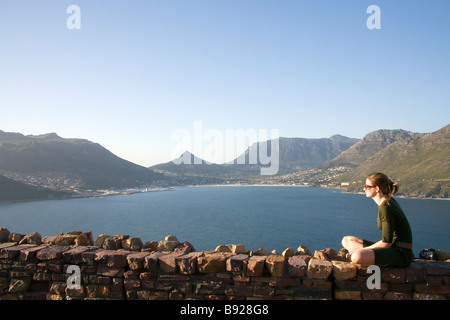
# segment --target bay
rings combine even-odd
[[[187,241],[193,244],[196,250],[212,250],[221,244],[244,244],[248,251],[263,248],[280,252],[289,247],[296,249],[300,244],[308,247],[311,251],[329,248],[340,249],[342,236],[353,235],[376,241],[380,240],[381,234],[376,225],[377,208],[375,203],[361,194],[351,194],[332,189],[279,186],[206,186],[202,187],[178,187],[171,190],[101,198],[89,198],[0,204],[0,225],[14,232],[24,234],[37,231],[43,236],[72,231],[93,231],[94,239],[100,234],[127,234],[131,237],[139,237],[144,241],[161,241],[167,235],[176,235],[180,242]],[[396,198],[408,217],[413,233],[415,256],[424,248],[432,248],[450,251],[449,229],[450,225],[450,200]]]

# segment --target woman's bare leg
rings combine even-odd
[[[350,252],[351,252],[357,249],[362,249],[363,247],[363,239],[353,236],[345,236],[342,240],[342,246]]]
[[[371,249],[357,249],[351,252],[351,261],[353,264],[357,264],[363,267],[367,267],[375,264],[375,254],[373,250]]]

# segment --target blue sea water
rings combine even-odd
[[[295,249],[302,244],[312,251],[327,248],[340,249],[342,236],[353,235],[376,241],[380,240],[381,234],[376,225],[377,209],[375,202],[361,194],[350,194],[331,189],[281,186],[215,186],[211,187],[178,187],[171,191],[152,192],[102,198],[89,198],[0,204],[0,226],[8,228],[11,232],[22,233],[39,232],[43,237],[69,231],[93,231],[94,239],[100,234],[127,234],[131,237],[139,237],[144,241],[161,241],[167,234],[176,235],[180,242],[188,241],[198,250],[212,250],[221,244],[244,244],[248,251],[263,248],[280,252],[289,247]],[[425,248],[432,248],[450,251],[450,201],[442,200],[396,198],[408,217],[413,233],[415,255]]]

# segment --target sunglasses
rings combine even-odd
[[[377,186],[372,186],[365,184],[364,186],[364,190],[371,189],[371,188],[375,188]]]

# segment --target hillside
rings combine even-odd
[[[346,182],[350,182],[349,191],[361,191],[366,175],[376,171],[384,172],[394,180],[399,182],[401,193],[409,196],[426,197],[448,197],[450,193],[450,168],[449,164],[450,154],[450,125],[447,126],[435,132],[423,135],[410,139],[397,141],[389,145],[365,160],[355,168],[347,173],[339,177],[337,181]]]
[[[47,189],[30,185],[9,179],[1,175],[0,176],[0,202],[5,201],[15,201],[32,200],[55,199],[61,199],[70,196],[70,194],[66,192],[56,192],[52,190]]]
[[[357,166],[367,159],[394,142],[408,140],[425,135],[422,133],[415,133],[403,130],[378,130],[369,133],[362,139],[344,151],[335,158],[325,163],[322,167],[327,168],[339,166],[348,166],[353,167]]]
[[[143,184],[150,183],[162,178],[162,175],[127,161],[116,156],[100,145],[84,139],[64,139],[54,133],[36,136],[27,136],[17,133],[7,133],[0,130],[0,173],[10,173],[22,176],[31,175],[42,177],[71,179],[79,182],[80,186],[86,189],[91,189],[135,187]]]

